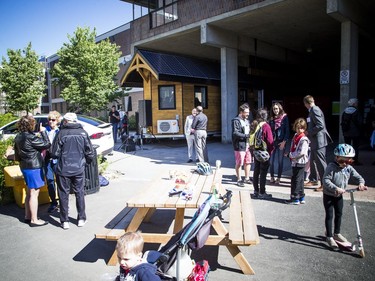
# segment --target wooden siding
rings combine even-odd
[[[220,87],[202,84],[194,84],[178,82],[164,81],[158,81],[153,76],[150,80],[150,83],[144,82],[145,99],[152,99],[152,130],[155,135],[157,134],[157,120],[175,120],[177,115],[179,115],[179,134],[184,134],[184,127],[186,116],[190,115],[194,105],[194,86],[207,86],[208,96],[208,108],[203,110],[209,119],[207,131],[214,132],[221,131],[221,96]],[[159,110],[159,98],[158,96],[159,86],[166,86],[169,85],[175,85],[176,103],[176,109],[168,110]],[[151,89],[151,98],[149,98],[146,87]]]

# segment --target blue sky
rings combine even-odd
[[[99,35],[131,21],[133,18],[133,10],[131,4],[117,0],[0,0],[0,63],[3,56],[7,59],[7,49],[24,49],[30,41],[32,44],[32,49],[36,52],[38,56],[49,56],[54,54],[62,47],[64,42],[69,42],[67,35],[73,35],[77,27],[88,27],[92,30],[96,27],[96,35]],[[140,7],[135,7],[135,17],[140,16]]]

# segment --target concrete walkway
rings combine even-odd
[[[24,211],[15,204],[0,206],[0,239],[1,243],[0,264],[1,279],[13,281],[66,280],[112,280],[118,271],[118,267],[108,267],[106,263],[113,251],[115,243],[94,239],[94,233],[101,229],[117,214],[124,208],[126,200],[135,194],[142,192],[156,177],[168,177],[171,169],[190,171],[195,168],[195,164],[186,164],[186,147],[183,141],[164,142],[144,145],[143,150],[138,147],[135,153],[114,152],[108,159],[110,163],[107,171],[110,182],[108,186],[100,188],[100,192],[86,196],[88,223],[82,228],[77,227],[74,195],[70,199],[71,228],[65,231],[59,227],[58,213],[47,215],[48,204],[40,206],[39,213],[40,217],[49,221],[50,225],[39,228],[31,228],[23,222]],[[267,192],[274,194],[272,200],[253,200],[254,210],[260,236],[260,245],[241,248],[256,273],[254,276],[243,275],[225,247],[205,247],[192,255],[196,260],[207,259],[211,267],[210,280],[281,280],[372,280],[375,273],[375,242],[372,238],[375,227],[373,216],[375,209],[375,183],[374,166],[369,165],[374,161],[375,151],[363,151],[361,161],[365,165],[356,167],[369,184],[369,191],[355,193],[358,215],[360,222],[366,255],[364,259],[360,258],[354,253],[331,252],[323,241],[324,231],[324,211],[322,205],[322,193],[306,190],[306,205],[292,206],[283,204],[290,194],[290,167],[285,167],[282,183],[278,186],[267,185]],[[221,159],[223,168],[223,181],[226,188],[236,189],[232,145],[225,145],[211,140],[208,145],[210,162],[215,166],[215,160]],[[346,200],[342,225],[342,233],[353,242],[356,236],[352,208]],[[173,217],[173,213],[161,214],[161,220]],[[228,220],[228,211],[223,213],[224,223]],[[158,225],[151,223],[146,227],[158,229]],[[157,245],[146,245],[147,249],[157,249]],[[186,221],[190,219],[192,212],[187,214]],[[252,185],[245,186],[252,191]]]

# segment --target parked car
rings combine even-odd
[[[104,156],[112,152],[114,147],[114,144],[112,132],[112,125],[92,117],[83,115],[77,115],[78,122],[81,123],[84,129],[88,134],[93,145],[98,146],[96,150],[98,155],[102,155]],[[14,120],[0,128],[0,139],[6,139],[10,137],[15,137],[18,131],[17,130],[16,124],[18,120]],[[44,127],[48,125],[48,114],[42,114],[38,115],[33,116],[37,122],[36,131],[38,131],[41,123]]]

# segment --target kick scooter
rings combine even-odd
[[[336,240],[335,240],[339,247],[343,249],[344,250],[354,252],[356,251],[356,246],[358,246],[359,255],[364,259],[365,255],[362,238],[360,231],[358,216],[357,217],[356,203],[354,199],[354,192],[358,190],[356,189],[350,189],[345,192],[350,193],[351,205],[353,208],[354,215],[356,228],[357,232],[357,237],[356,241],[352,243],[350,242],[343,242]]]

